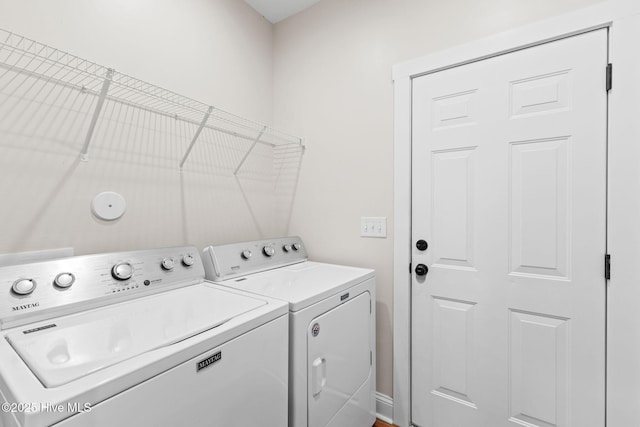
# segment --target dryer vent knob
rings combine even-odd
[[[173,269],[175,265],[174,260],[171,258],[164,258],[161,263],[161,266],[163,270],[168,271],[173,270]]]
[[[188,254],[183,257],[182,262],[184,266],[189,267],[193,266],[195,262],[195,258],[192,255]]]
[[[269,246],[265,246],[264,248],[263,246],[263,254],[268,257],[272,257],[275,253],[275,251],[273,247]]]

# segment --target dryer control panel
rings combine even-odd
[[[305,261],[308,259],[307,250],[299,236],[286,237],[206,247],[203,253],[203,261],[207,279],[214,281],[226,280]]]
[[[16,265],[0,268],[0,330],[31,322],[136,298],[141,296],[202,282],[204,278],[204,269],[196,247],[176,247],[172,248],[78,256],[27,264]]]

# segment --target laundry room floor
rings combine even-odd
[[[379,419],[376,419],[376,421],[373,427],[397,427],[393,425],[383,421]]]

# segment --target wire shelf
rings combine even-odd
[[[95,130],[108,127],[121,122],[123,115],[134,121],[134,115],[159,117],[163,120],[170,119],[185,123],[183,128],[194,132],[189,141],[185,141],[185,135],[181,134],[179,143],[185,150],[179,165],[183,167],[203,131],[225,134],[232,140],[245,141],[236,148],[245,152],[234,172],[238,172],[256,145],[279,146],[292,146],[304,149],[302,138],[287,133],[184,96],[17,34],[0,29],[0,96],[4,97],[0,109],[0,114],[6,114],[11,117],[0,124],[0,131],[34,141],[43,138],[77,148],[82,143],[81,153],[83,160],[87,160],[90,146],[99,134]],[[32,122],[38,118],[39,124],[27,126],[26,122]],[[130,123],[135,127],[149,127],[139,123]]]
[[[205,246],[213,241],[248,240],[286,234],[289,227],[305,148],[301,138],[182,95],[17,34],[0,29],[0,166],[4,172],[0,187],[4,204],[12,208],[0,210],[0,223],[4,224],[2,250],[15,252],[44,247],[74,246],[81,250],[107,250],[125,245],[174,245],[177,241]],[[90,198],[104,190],[117,191],[128,199],[127,217],[107,225],[86,214]]]

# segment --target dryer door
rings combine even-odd
[[[308,389],[308,427],[326,426],[343,407],[370,376],[372,359],[371,336],[371,295],[365,292],[321,315],[312,320],[308,326],[307,340],[308,346],[307,359]]]

